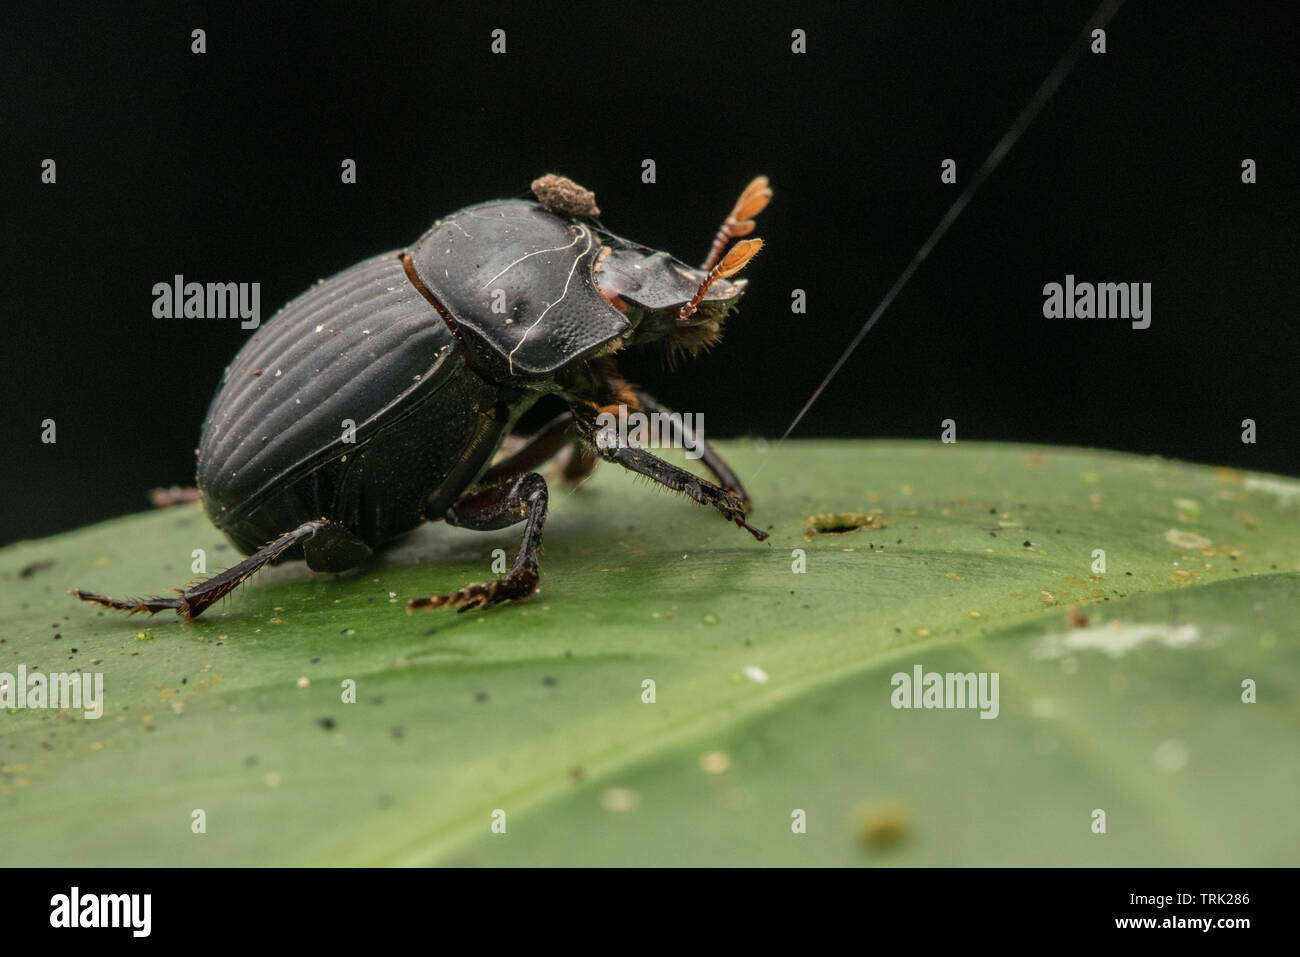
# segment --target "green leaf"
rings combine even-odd
[[[540,593],[531,602],[482,612],[405,614],[404,601],[489,577],[493,548],[515,554],[519,528],[484,534],[430,525],[352,575],[311,577],[301,563],[272,568],[194,624],[167,615],[130,619],[74,601],[68,587],[138,596],[189,581],[193,549],[206,549],[210,570],[236,559],[196,506],[141,514],[0,551],[0,671],[103,672],[104,716],[87,721],[78,710],[0,710],[0,864],[49,864],[1296,864],[1300,674],[1300,484],[1294,480],[1102,452],[961,443],[791,442],[778,448],[733,442],[725,450],[758,504],[750,518],[773,535],[762,545],[710,512],[607,466],[572,494],[553,481]],[[893,675],[922,672],[999,674],[998,717],[972,709],[893,708]],[[804,534],[810,516],[856,512],[872,526],[846,534]],[[344,681],[356,681],[356,704],[341,703]],[[1258,703],[1242,703],[1246,680],[1256,682]],[[204,811],[207,833],[192,833],[193,811]],[[1105,811],[1106,833],[1092,833],[1095,810]],[[506,833],[492,833],[495,810],[505,811]],[[644,680],[654,681],[654,703],[643,703]],[[807,833],[791,831],[802,810]]]

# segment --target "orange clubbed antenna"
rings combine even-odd
[[[773,195],[767,176],[757,176],[745,189],[717,233],[709,254],[701,268],[708,271],[716,264],[723,251],[731,240],[749,235],[756,228],[754,218],[767,206]]]
[[[747,265],[763,246],[762,239],[747,239],[739,242],[729,251],[719,264],[712,268],[692,299],[679,310],[678,316],[679,322],[688,319],[694,314],[707,291],[718,278],[729,278],[737,273]]]

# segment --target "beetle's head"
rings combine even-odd
[[[749,235],[755,227],[753,217],[766,206],[772,195],[766,177],[758,177],[749,185],[718,233],[705,265],[695,269],[663,252],[654,251],[611,237],[594,276],[605,298],[626,315],[633,330],[626,338],[637,343],[664,342],[672,353],[692,355],[715,344],[721,337],[725,318],[736,309],[748,281],[732,279],[763,247],[760,239],[742,239],[727,250],[730,240]]]

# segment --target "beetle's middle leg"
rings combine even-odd
[[[501,529],[524,521],[526,525],[516,561],[504,579],[470,584],[454,594],[414,599],[407,603],[408,613],[417,608],[456,608],[460,613],[476,607],[487,608],[507,600],[521,600],[533,594],[538,584],[538,557],[541,545],[541,535],[547,512],[548,492],[545,480],[539,473],[529,472],[505,483],[478,489],[466,495],[447,511],[445,519],[449,524],[481,531]]]
[[[573,412],[566,411],[558,415],[525,441],[520,448],[488,469],[479,484],[484,485],[495,484],[536,469],[556,455],[569,443],[572,451],[569,459],[564,465],[562,474],[566,481],[575,482],[585,478],[594,469],[596,458],[587,444],[581,440]]]

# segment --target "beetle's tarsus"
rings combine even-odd
[[[418,608],[437,609],[455,608],[459,614],[475,608],[487,609],[507,601],[519,601],[528,598],[537,590],[538,576],[536,570],[530,570],[517,575],[513,572],[505,578],[484,583],[473,583],[450,595],[439,595],[409,600],[407,604],[408,613]]]
[[[98,604],[114,609],[127,611],[129,616],[145,612],[152,616],[163,610],[174,609],[184,615],[186,603],[184,598],[168,598],[158,597],[118,599],[77,589],[69,589],[70,594],[85,602]]]

